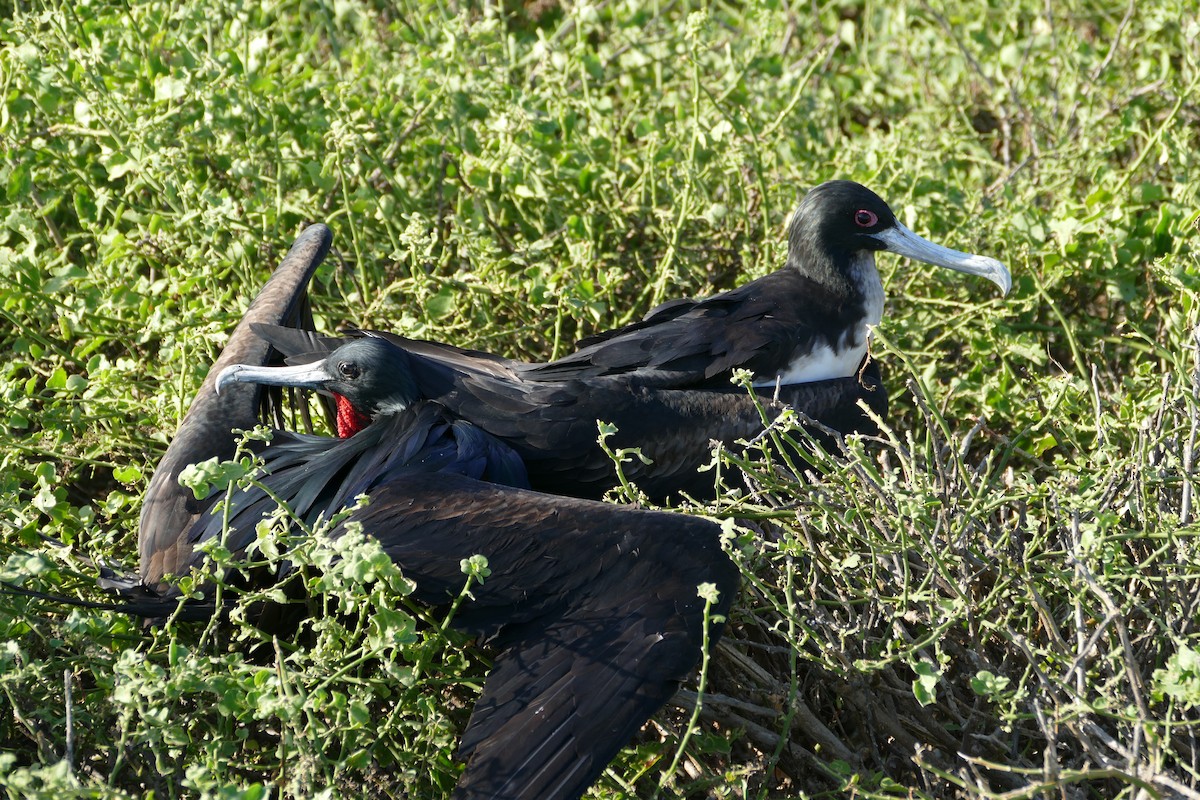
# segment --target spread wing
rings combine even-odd
[[[230,520],[224,545],[237,552],[252,541],[256,522],[274,509],[277,496],[308,520],[353,504],[358,493],[369,494],[369,504],[348,517],[376,539],[416,586],[415,599],[434,606],[450,603],[464,584],[460,561],[478,553],[487,557],[491,573],[457,612],[453,625],[478,637],[495,651],[494,663],[459,747],[466,764],[456,798],[577,798],[656,709],[667,700],[700,660],[704,620],[698,584],[716,583],[721,598],[712,613],[724,616],[737,591],[739,573],[720,545],[720,526],[703,519],[543,494],[490,482],[511,466],[512,451],[466,423],[446,419],[437,405],[425,402],[344,440],[282,433],[263,452],[269,473],[260,480],[270,493],[255,487],[231,497],[228,511],[200,520],[197,541],[222,534],[222,519]],[[713,642],[721,630],[714,622]]]
[[[213,500],[197,501],[189,490],[178,484],[178,475],[187,465],[215,457],[226,460],[234,454],[235,440],[230,430],[237,428],[247,429],[256,426],[266,394],[262,388],[246,384],[233,387],[219,398],[214,393],[215,376],[230,363],[267,364],[271,353],[268,343],[252,333],[251,326],[258,322],[312,326],[305,292],[309,279],[328,251],[332,237],[326,225],[312,225],[298,237],[276,271],[252,303],[202,385],[151,480],[144,499],[139,526],[140,573],[144,584],[157,585],[166,574],[181,574],[192,556],[187,533]]]
[[[459,560],[473,554],[486,555],[492,575],[471,590],[474,599],[461,606],[453,624],[486,640],[497,654],[459,749],[467,764],[455,798],[578,798],[655,710],[667,700],[700,660],[704,620],[698,584],[715,582],[721,595],[713,614],[725,615],[738,586],[738,571],[720,547],[718,525],[695,517],[639,510],[482,483],[464,477],[419,475],[391,482],[372,493],[370,505],[353,515],[416,583],[421,601],[443,605],[463,587]]]

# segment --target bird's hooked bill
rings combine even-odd
[[[287,366],[271,367],[243,364],[233,364],[223,369],[218,375],[215,385],[215,389],[218,395],[224,387],[236,383],[251,383],[266,385],[320,390],[332,377],[328,372],[323,361]]]
[[[1004,296],[1010,291],[1012,283],[1011,274],[1004,264],[993,258],[962,252],[930,242],[896,221],[894,225],[874,235],[878,240],[882,241],[888,251],[920,261],[950,269],[987,278],[1000,287]]]

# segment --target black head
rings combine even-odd
[[[402,410],[419,399],[420,394],[411,373],[409,355],[403,350],[380,338],[366,337],[342,344],[322,361],[284,367],[258,367],[247,365],[233,365],[222,371],[217,379],[217,390],[230,383],[250,383],[312,389],[344,398],[360,413],[372,418],[378,415]]]
[[[373,417],[380,413],[401,410],[419,399],[419,392],[412,377],[408,353],[382,339],[369,337],[350,341],[333,351],[324,361],[324,370],[329,376],[321,389],[345,397],[359,410]]]
[[[996,283],[1006,294],[1011,285],[1011,277],[1004,265],[994,259],[961,252],[929,242],[899,223],[889,206],[876,194],[862,185],[846,180],[833,180],[815,187],[801,201],[789,226],[788,266],[819,279],[851,279],[850,270],[862,267],[862,256],[885,250],[946,268],[986,277]]]
[[[846,180],[834,180],[822,184],[809,191],[799,205],[789,226],[789,265],[800,256],[805,262],[824,256],[838,262],[848,260],[857,252],[883,250],[887,246],[875,235],[896,224],[895,216],[886,203],[876,194],[862,185]]]

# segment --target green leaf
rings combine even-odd
[[[13,165],[8,175],[6,190],[9,201],[14,202],[24,197],[29,191],[31,184],[31,180],[29,170],[27,166],[20,163]]]
[[[935,664],[925,660],[920,660],[912,666],[913,671],[917,674],[917,678],[912,682],[913,695],[921,706],[927,706],[937,701],[937,687],[941,679],[941,673]]]
[[[169,75],[161,75],[154,81],[154,98],[156,102],[165,102],[179,99],[185,96],[188,90],[187,82]]]
[[[480,553],[460,561],[460,570],[465,574],[481,583],[492,574],[488,566],[488,559]]]
[[[130,485],[140,482],[142,478],[142,473],[139,467],[133,464],[122,467],[114,467],[113,474],[114,479],[123,484]]]
[[[215,457],[204,461],[189,465],[180,472],[177,482],[192,491],[197,500],[204,500],[215,490],[224,490],[227,486],[248,475],[252,468],[251,463],[240,461],[228,461],[222,462]]]
[[[442,289],[439,293],[432,296],[426,301],[426,309],[431,318],[438,320],[444,319],[453,315],[456,307],[456,294],[448,287]]]
[[[1186,645],[1180,645],[1168,659],[1165,667],[1155,670],[1152,676],[1153,691],[1159,699],[1167,697],[1171,698],[1186,708],[1200,706],[1200,650]]]
[[[981,670],[969,681],[974,694],[987,698],[994,699],[1010,684],[1010,678],[1003,676],[998,676],[988,670]]]
[[[67,374],[65,369],[60,366],[55,369],[47,379],[45,385],[47,389],[58,391],[66,388],[67,380]]]

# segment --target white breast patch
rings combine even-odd
[[[871,327],[881,322],[884,300],[884,295],[880,277],[876,268],[873,254],[868,251],[863,253],[851,263],[848,274],[863,295],[864,315],[860,322],[847,330],[833,346],[823,343],[795,358],[776,376],[755,380],[752,385],[757,388],[769,388],[778,384],[785,385],[849,377],[855,374],[868,349]]]
[[[836,352],[829,346],[820,346],[809,353],[792,361],[777,377],[755,380],[752,385],[757,388],[769,388],[778,384],[785,385],[812,382],[853,376],[867,351],[867,337],[864,336],[863,344],[856,347],[847,347]]]

